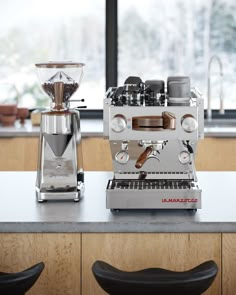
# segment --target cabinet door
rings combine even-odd
[[[110,148],[109,141],[101,137],[97,138],[93,137],[95,138],[83,138],[82,141],[83,164],[84,170],[87,171],[110,171],[113,169],[112,166],[112,160]]]
[[[236,138],[206,138],[200,141],[197,148],[196,161],[196,169],[199,171],[236,171],[236,152],[235,154],[236,146]]]
[[[222,234],[222,282],[223,290],[222,294],[225,295],[231,295],[236,294],[236,234],[234,233],[228,233],[230,234],[225,233],[227,234]]]
[[[92,234],[82,234],[82,295],[101,294],[106,294],[98,285],[93,276],[91,269],[93,263],[97,260],[103,260],[121,269],[129,271],[153,267],[160,267],[180,271],[189,269],[207,260],[214,260],[219,267],[219,272],[216,279],[211,287],[205,294],[210,295],[221,295],[221,234],[205,234],[165,233],[161,234],[151,233],[118,233]]]
[[[30,295],[80,295],[80,262],[81,250],[80,246],[81,238],[81,234],[55,234],[51,233],[35,234],[26,234],[22,233],[14,234],[4,234],[0,234],[0,271],[7,272],[14,272],[21,271],[41,261],[45,262],[45,267],[41,275],[38,280],[32,288],[27,294]]]
[[[38,155],[38,144],[39,138],[35,137],[21,137],[17,138],[0,138],[0,171],[19,171],[23,170],[28,171],[32,171],[37,169]]]

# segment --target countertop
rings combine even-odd
[[[108,179],[112,177],[112,172],[85,172],[85,193],[83,198],[77,203],[70,201],[50,201],[43,203],[36,202],[35,189],[36,172],[0,172],[0,185],[1,189],[0,198],[0,232],[102,232],[236,232],[236,172],[198,172],[199,185],[202,189],[202,208],[195,212],[184,210],[122,210],[115,214],[105,208],[105,191]]]
[[[236,126],[234,127],[204,127],[204,137],[215,137],[232,138],[236,138]]]
[[[35,137],[39,136],[39,132],[40,130],[39,126],[32,126],[31,121],[26,119],[26,123],[22,126],[17,120],[14,126],[10,127],[2,127],[0,124],[0,138],[3,137]],[[103,137],[103,119],[81,119],[81,127],[82,137]],[[217,137],[236,138],[236,127],[204,127],[204,137]]]

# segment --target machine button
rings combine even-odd
[[[124,131],[125,127],[126,129],[127,123],[126,119],[123,115],[119,114],[117,115],[116,115],[112,118],[111,123],[111,128],[113,131],[118,133]]]
[[[188,115],[183,116],[181,122],[182,128],[183,128],[185,132],[191,133],[195,131],[198,127],[198,123],[197,121],[192,115],[188,114]]]

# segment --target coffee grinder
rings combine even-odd
[[[71,97],[79,87],[82,77],[84,64],[73,62],[50,62],[46,63],[40,63],[36,64],[40,84],[44,91],[51,98],[50,110],[41,113],[40,139],[39,146],[39,150],[38,167],[36,185],[36,196],[38,201],[41,202],[48,200],[71,200],[78,201],[83,194],[84,186],[84,178],[82,166],[82,150],[81,143],[80,120],[79,111],[69,109],[69,101]]]

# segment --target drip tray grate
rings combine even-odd
[[[187,180],[151,180],[153,179],[147,180],[131,180],[113,179],[109,181],[107,189],[116,190],[148,190],[169,189],[177,190],[185,189],[183,190],[197,188],[197,186],[195,182]]]

